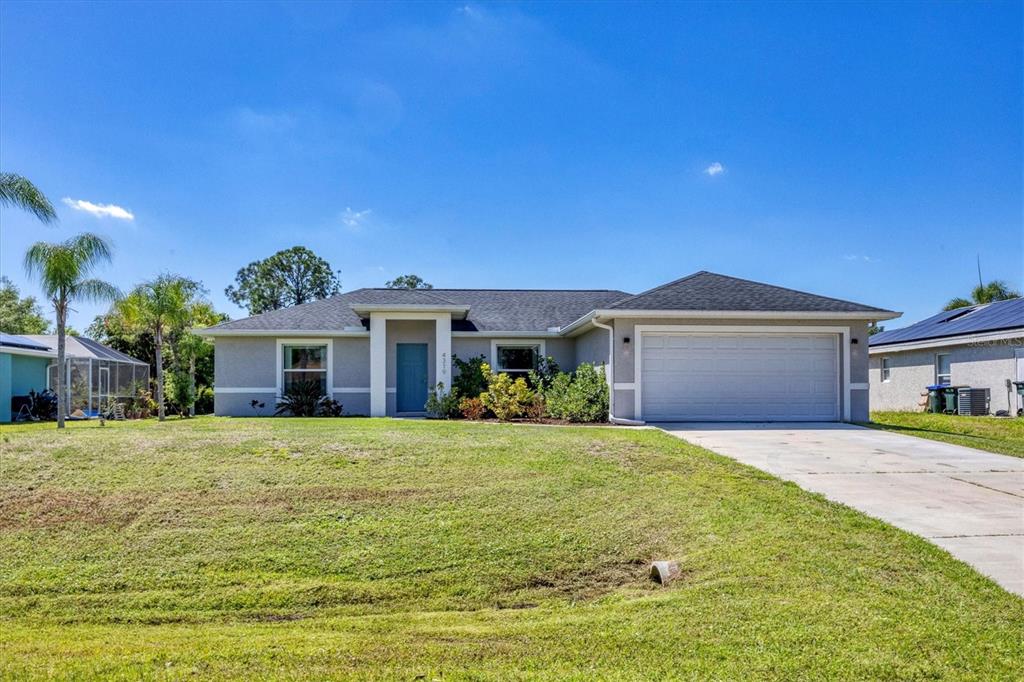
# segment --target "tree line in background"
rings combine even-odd
[[[154,390],[159,418],[164,419],[168,403],[182,416],[213,410],[213,344],[190,330],[227,321],[228,316],[214,309],[201,282],[183,276],[166,273],[137,285],[124,296],[113,285],[90,275],[98,266],[111,261],[112,245],[101,236],[85,233],[59,243],[38,242],[30,247],[24,260],[26,272],[36,279],[53,307],[56,322],[53,328],[58,338],[58,365],[64,366],[66,335],[77,333],[67,327],[67,314],[74,301],[111,301],[108,313],[96,317],[86,331],[86,335],[116,350],[148,362],[156,369]],[[328,262],[304,246],[294,246],[247,265],[236,272],[235,283],[225,289],[226,297],[253,315],[326,298],[341,292],[340,272],[333,270]],[[0,331],[15,334],[43,334],[50,327],[38,302],[31,296],[22,297],[12,282],[5,277],[0,278]],[[0,173],[0,206],[14,206],[30,212],[46,224],[56,220],[56,211],[43,193],[24,177],[11,173]],[[952,298],[943,309],[947,310],[1021,297],[1020,293],[999,279],[984,284],[980,279],[969,298]],[[413,273],[386,281],[387,289],[433,289],[432,285]],[[63,373],[57,372],[58,426],[63,427],[66,396]],[[872,325],[871,334],[883,331],[883,327]]]

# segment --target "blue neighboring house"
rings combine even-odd
[[[41,391],[47,388],[47,367],[55,362],[56,352],[46,344],[20,336],[0,333],[0,423],[12,421],[11,403],[13,396],[20,396],[28,394],[30,390]]]

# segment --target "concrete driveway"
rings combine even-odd
[[[953,445],[844,424],[740,424],[682,423],[655,426],[693,443],[758,468],[932,541],[1012,592],[1024,596],[1024,460]]]

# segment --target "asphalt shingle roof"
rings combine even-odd
[[[981,305],[965,307],[939,313],[917,323],[900,329],[889,330],[870,336],[869,345],[873,347],[892,344],[989,332],[1019,329],[1024,337],[1024,297]]]
[[[359,326],[364,323],[350,306],[357,305],[465,305],[470,307],[468,320],[453,320],[453,331],[545,331],[552,327],[564,326],[593,310],[607,305],[630,294],[614,290],[501,290],[467,289],[401,290],[383,289],[360,289],[321,300],[217,325],[214,330],[276,331],[280,330],[319,331]]]
[[[507,332],[539,332],[566,326],[596,309],[635,309],[832,312],[888,313],[884,310],[854,303],[706,272],[699,272],[635,296],[619,290],[457,289],[406,290],[372,288],[355,290],[320,300],[218,325],[212,331],[323,331],[365,326],[351,306],[407,305],[411,304],[469,306],[467,320],[453,320],[453,331]]]
[[[891,313],[891,311],[851,302],[705,271],[701,271],[615,303],[610,309],[638,310],[762,311],[781,312],[852,312],[875,313]]]

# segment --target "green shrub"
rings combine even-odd
[[[520,377],[513,380],[510,375],[502,373],[496,374],[492,373],[488,364],[483,362],[484,373],[487,378],[487,390],[479,396],[484,406],[494,414],[499,420],[506,421],[522,417],[534,402],[535,392],[530,389],[524,378]]]
[[[552,356],[546,356],[538,359],[536,367],[528,373],[529,385],[537,391],[542,392],[550,386],[555,377],[561,374],[559,366]]]
[[[487,389],[487,374],[483,369],[486,364],[486,357],[482,355],[464,361],[454,355],[451,359],[455,370],[451,389],[460,396],[468,398],[476,398]]]
[[[599,422],[608,421],[609,397],[608,386],[603,372],[591,364],[581,364],[573,374],[561,373],[552,380],[544,395],[548,415],[554,418],[567,420],[573,422]]]
[[[181,370],[165,371],[164,385],[166,398],[172,409],[182,417],[189,417],[189,407],[196,402],[196,394],[191,384],[191,380],[188,372]]]
[[[320,416],[337,417],[342,415],[342,405],[332,398],[321,393],[321,384],[317,381],[307,381],[296,383],[290,386],[277,403],[274,415],[279,416],[286,414],[297,417],[309,417]]]
[[[453,389],[452,391],[446,393],[444,390],[444,384],[442,382],[437,384],[436,388],[431,390],[425,405],[425,409],[430,417],[441,419],[450,419],[459,417],[461,415],[460,406],[460,401],[457,390]]]

